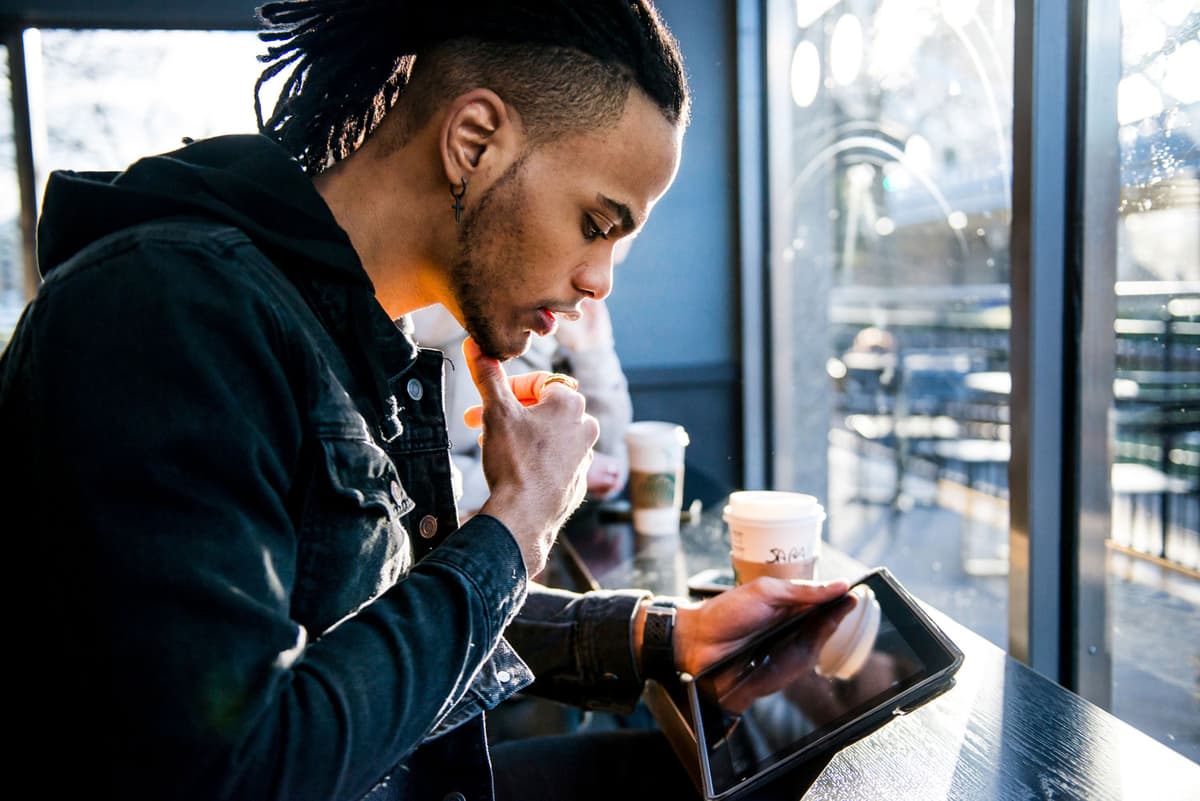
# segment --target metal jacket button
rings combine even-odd
[[[411,378],[407,383],[407,392],[411,399],[418,402],[423,396],[423,387],[419,380],[415,378]]]
[[[431,515],[426,515],[421,520],[419,524],[419,532],[422,537],[426,539],[430,539],[436,535],[438,528],[438,523],[436,518]]]
[[[458,792],[452,792],[445,795],[443,801],[466,801],[465,796]]]

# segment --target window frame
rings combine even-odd
[[[1078,387],[1074,407],[1078,429],[1074,453],[1077,457],[1075,505],[1071,510],[1076,525],[1069,579],[1074,601],[1068,621],[1072,636],[1064,684],[1106,710],[1112,707],[1112,649],[1108,608],[1109,550],[1106,543],[1112,526],[1113,394],[1116,337],[1117,213],[1120,197],[1120,154],[1117,117],[1117,90],[1121,74],[1121,16],[1119,0],[1073,0],[1080,8],[1072,21],[1083,41],[1073,67],[1082,107],[1077,114],[1082,130],[1077,147],[1077,224],[1073,232],[1079,260],[1075,273],[1082,285],[1076,288],[1079,309],[1088,310],[1078,321]]]

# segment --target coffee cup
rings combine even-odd
[[[690,440],[684,428],[678,424],[662,421],[636,421],[629,425],[624,436],[629,458],[629,479],[628,483],[634,529],[636,533],[654,535],[679,534],[683,495],[684,451]]]
[[[802,493],[766,490],[732,492],[722,516],[730,530],[731,560],[736,583],[744,583],[760,576],[770,576],[793,579],[812,579],[816,577],[816,567],[820,552],[822,527],[826,516],[824,509],[814,496]]]

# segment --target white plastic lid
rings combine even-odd
[[[860,586],[850,591],[857,599],[856,606],[840,622],[838,627],[822,648],[818,658],[817,672],[826,677],[848,680],[861,670],[873,649],[881,625],[881,607],[870,587]]]
[[[729,495],[729,502],[724,511],[726,515],[748,520],[759,520],[764,521],[785,520],[818,516],[824,519],[824,510],[815,496],[796,492],[760,490],[735,491]]]
[[[680,424],[664,421],[644,420],[630,423],[627,427],[624,436],[626,442],[635,442],[646,441],[656,443],[669,443],[683,447],[690,445],[690,439],[686,430]]]

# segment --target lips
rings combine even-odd
[[[543,336],[552,333],[557,327],[557,323],[559,319],[574,321],[581,319],[581,311],[569,305],[561,308],[538,307],[538,325],[533,329],[535,333]]]
[[[553,332],[558,324],[554,313],[547,309],[543,308],[538,308],[538,324],[535,329],[535,333],[544,336]]]

